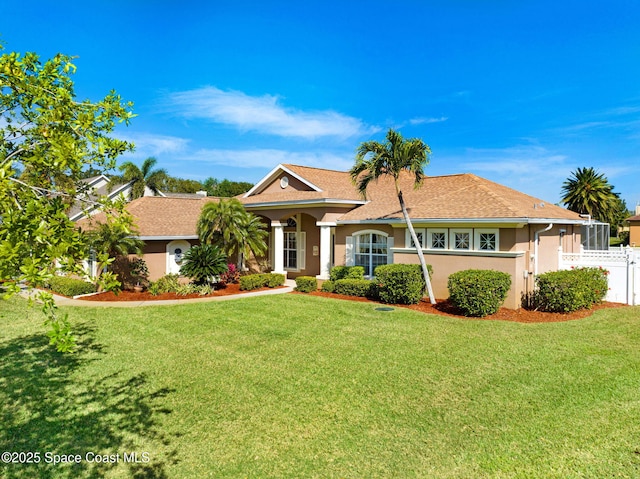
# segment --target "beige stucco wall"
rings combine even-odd
[[[522,293],[533,290],[534,283],[534,273],[535,262],[533,256],[536,231],[544,230],[547,225],[526,225],[522,227],[506,228],[499,228],[499,252],[512,253],[508,255],[485,255],[478,252],[459,253],[451,252],[442,253],[425,250],[425,259],[433,268],[432,284],[436,298],[443,299],[448,297],[447,283],[449,275],[455,272],[467,269],[490,269],[504,272],[512,276],[512,286],[504,304],[506,308],[517,309],[521,306]],[[562,245],[564,252],[578,252],[580,248],[580,227],[571,225],[553,225],[549,231],[539,233],[538,264],[538,274],[558,269],[558,247]],[[393,236],[395,249],[405,249],[406,227],[393,228],[386,225],[345,225],[336,228],[334,264],[343,265],[346,261],[346,237],[364,230],[378,230]],[[403,263],[415,264],[419,262],[416,252],[394,252],[394,263]],[[473,228],[475,225],[464,225],[465,228]],[[560,229],[565,230],[564,234],[560,235]],[[486,224],[479,227],[486,230]],[[445,227],[443,224],[433,227]],[[419,224],[418,228],[426,227]]]
[[[630,221],[629,224],[630,224],[629,229],[630,233],[629,240],[629,244],[633,247],[640,247],[640,221],[636,222],[637,221]]]
[[[143,258],[147,264],[149,271],[149,281],[155,281],[166,274],[166,254],[167,256],[166,248],[169,241],[146,241],[143,250]]]

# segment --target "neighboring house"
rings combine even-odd
[[[522,293],[532,289],[534,275],[558,269],[558,251],[579,252],[581,242],[580,228],[584,221],[578,214],[471,174],[426,177],[421,189],[413,189],[413,179],[407,175],[401,178],[401,186],[407,206],[427,261],[433,268],[433,286],[436,298],[448,297],[447,282],[449,275],[457,271],[471,268],[500,270],[512,276],[512,287],[504,306],[519,308]],[[358,195],[348,173],[293,165],[278,165],[240,199],[248,210],[264,218],[270,230],[270,260],[274,271],[287,273],[289,277],[308,274],[326,280],[332,265],[362,265],[369,276],[377,265],[389,263],[419,263],[404,222],[392,180],[386,177],[370,185],[366,201]]]
[[[559,250],[568,253],[580,252],[581,228],[585,220],[573,212],[471,174],[425,177],[422,187],[416,190],[409,175],[401,177],[401,184],[407,206],[427,261],[433,268],[433,288],[437,298],[448,298],[447,282],[449,274],[469,268],[500,270],[512,277],[512,287],[505,303],[506,308],[520,308],[522,293],[532,290],[536,274],[558,269]],[[347,172],[292,165],[278,165],[249,191],[238,198],[247,209],[263,219],[269,232],[269,260],[273,271],[287,274],[290,279],[304,274],[328,280],[330,268],[335,265],[362,265],[370,276],[377,265],[391,263],[419,263],[399,206],[392,180],[384,177],[370,185],[366,201],[358,194]],[[144,252],[152,281],[167,273],[179,271],[180,256],[197,241],[196,224],[203,204],[216,198],[195,198],[143,197],[131,202],[127,208],[133,215],[146,246]]]
[[[636,205],[635,215],[626,219],[629,224],[629,245],[633,247],[640,247],[640,205]]]
[[[112,184],[109,178],[104,175],[99,175],[84,180],[85,186],[79,198],[71,209],[68,214],[69,218],[74,222],[86,217],[94,214],[99,211],[97,200],[102,197],[106,197],[110,200],[115,200],[121,195],[128,200],[131,192],[131,183],[119,184]]]

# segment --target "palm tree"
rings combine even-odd
[[[607,179],[603,173],[599,173],[592,167],[578,168],[576,171],[572,172],[572,176],[565,181],[562,188],[563,196],[562,201],[569,210],[585,215],[589,215],[593,220],[611,223],[615,220],[616,213],[619,208],[619,195],[613,191],[613,186],[609,184]]]
[[[356,162],[349,172],[352,180],[361,194],[366,198],[366,191],[369,183],[383,176],[391,176],[394,180],[395,189],[405,221],[409,230],[418,255],[431,304],[436,304],[427,267],[421,247],[406,208],[399,182],[400,175],[404,170],[414,176],[414,188],[420,188],[424,177],[424,168],[428,163],[431,151],[429,146],[419,139],[404,139],[401,134],[390,128],[386,136],[386,143],[381,143],[374,141],[362,142],[357,151]]]
[[[165,169],[151,169],[156,165],[157,161],[154,157],[150,157],[143,161],[141,168],[129,161],[120,165],[119,169],[123,174],[123,179],[128,182],[132,182],[131,199],[135,199],[143,196],[147,186],[156,196],[159,192],[168,175]]]
[[[250,251],[256,256],[264,254],[267,249],[266,238],[268,234],[263,223],[256,215],[246,211],[241,202],[234,198],[223,199],[216,203],[209,203],[204,206],[198,221],[197,231],[202,243],[219,244],[226,254],[231,255],[236,252],[248,255]],[[240,266],[241,258],[238,254],[238,262]]]

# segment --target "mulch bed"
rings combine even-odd
[[[594,311],[607,308],[616,308],[627,307],[627,304],[605,302],[595,305],[589,310],[581,310],[569,313],[552,313],[526,310],[522,308],[515,310],[504,308],[500,308],[497,313],[482,318],[466,317],[458,311],[456,307],[447,300],[437,300],[434,306],[427,300],[423,300],[415,305],[389,305],[393,307],[402,307],[425,313],[459,318],[471,320],[489,320],[508,321],[524,323],[541,323],[560,322],[574,320],[584,318],[592,315]],[[362,302],[368,302],[376,304],[384,304],[365,298],[341,295],[330,293],[326,293],[319,291],[307,294],[315,296],[327,297],[331,298]]]
[[[544,323],[569,321],[584,318],[592,315],[594,311],[607,308],[615,308],[628,307],[624,304],[605,302],[595,305],[591,310],[581,310],[569,313],[551,313],[521,309],[515,310],[501,308],[497,313],[481,318],[464,317],[448,300],[438,300],[434,306],[427,300],[423,300],[415,305],[392,305],[392,307],[402,307],[425,313],[471,320],[489,320],[510,321],[524,323]],[[249,291],[241,291],[238,284],[229,284],[224,288],[215,291],[211,294],[206,296],[195,294],[183,296],[172,293],[166,293],[155,296],[146,291],[139,293],[131,291],[123,291],[116,295],[112,291],[78,299],[89,301],[149,301],[202,298],[244,294]],[[342,295],[318,291],[311,293],[294,293],[360,302],[368,302],[374,304],[383,304],[366,298]],[[266,290],[271,288],[261,288],[251,292]]]
[[[217,289],[210,295],[200,295],[196,293],[185,295],[179,295],[175,293],[164,293],[155,296],[146,291],[140,293],[126,290],[116,294],[112,292],[106,292],[84,297],[77,299],[88,301],[144,301],[175,300],[215,297],[242,294],[259,291],[279,288],[262,288],[249,291],[240,291],[240,284],[228,284],[225,288]]]

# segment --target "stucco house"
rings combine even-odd
[[[515,309],[520,306],[521,294],[532,289],[534,275],[558,268],[558,251],[579,252],[581,242],[580,229],[585,220],[575,213],[472,174],[426,177],[421,188],[413,189],[413,179],[408,175],[401,177],[401,186],[407,206],[428,264],[433,266],[433,286],[436,298],[448,297],[447,282],[450,273],[469,268],[493,269],[509,273],[512,278],[512,287],[504,306]],[[389,263],[417,263],[418,259],[401,212],[392,180],[383,178],[370,185],[367,198],[359,196],[347,172],[281,164],[277,166],[240,199],[247,209],[264,218],[270,230],[270,259],[274,271],[287,273],[289,277],[313,275],[326,280],[332,265],[362,265],[370,275],[377,265]]]
[[[471,268],[500,270],[512,275],[512,287],[504,306],[515,309],[520,307],[522,293],[532,289],[535,274],[558,269],[559,250],[570,253],[580,251],[582,218],[573,212],[472,174],[426,177],[421,188],[414,190],[412,177],[401,177],[401,184],[407,206],[427,261],[433,268],[433,288],[437,298],[447,298],[447,279],[453,272]],[[362,265],[369,276],[377,265],[391,263],[418,263],[418,257],[412,245],[398,202],[392,180],[383,178],[370,185],[367,198],[361,198],[346,172],[281,163],[272,170],[249,191],[238,198],[248,210],[262,218],[269,232],[269,263],[273,271],[287,274],[290,279],[303,274],[327,280],[332,265]],[[188,248],[197,243],[196,224],[203,204],[216,198],[178,198],[144,197],[130,202],[128,209],[136,219],[141,237],[146,243],[144,254],[153,280],[166,273],[179,271],[179,258]]]
[[[626,219],[629,224],[629,245],[633,247],[640,247],[640,205],[637,205],[635,211],[635,215]]]

